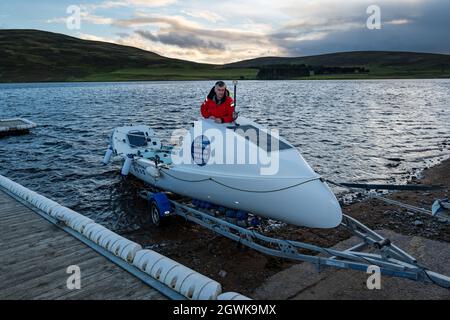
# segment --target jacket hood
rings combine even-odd
[[[215,93],[215,86],[213,86],[209,93],[207,97],[208,99],[213,100],[216,94]],[[230,93],[228,89],[226,89],[224,96],[219,103],[220,104],[224,102],[225,102],[226,98],[231,95],[230,94]]]

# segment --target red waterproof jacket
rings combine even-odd
[[[201,106],[201,113],[203,117],[208,118],[211,116],[213,116],[217,118],[221,118],[223,123],[233,122],[233,114],[235,109],[234,106],[234,102],[230,95],[227,89],[223,99],[217,103],[216,103],[214,87],[213,87],[208,95],[206,99]]]

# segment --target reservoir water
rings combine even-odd
[[[137,181],[132,179],[127,182],[122,181],[119,172],[121,165],[119,161],[109,166],[102,166],[101,162],[112,129],[118,126],[133,124],[148,124],[167,138],[174,129],[185,128],[199,116],[199,108],[214,81],[174,81],[170,82],[6,84],[0,84],[0,118],[24,117],[38,124],[30,135],[0,138],[0,173],[113,229],[134,230],[139,228],[147,208],[136,198]],[[332,180],[383,183],[403,183],[415,172],[438,162],[450,155],[450,80],[370,80],[364,81],[240,81],[238,89],[238,112],[266,126],[279,129],[280,134],[296,146],[311,166],[322,175]]]

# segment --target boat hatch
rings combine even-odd
[[[293,148],[292,146],[284,142],[264,131],[259,129],[259,128],[249,124],[244,124],[246,125],[228,126],[227,129],[233,130],[237,134],[241,136],[255,144],[260,148],[267,152],[272,152],[272,142],[278,142],[273,147],[274,151],[278,151],[285,150]]]
[[[129,132],[127,135],[128,141],[130,146],[133,147],[146,147],[148,143],[147,140],[147,138],[144,132],[140,131],[129,131]]]

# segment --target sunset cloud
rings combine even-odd
[[[105,0],[79,6],[82,10],[82,30],[69,31],[64,29],[65,21],[65,7],[61,6],[58,18],[47,17],[44,21],[55,30],[73,35],[82,34],[84,38],[90,37],[116,43],[130,45],[171,57],[213,63],[224,63],[262,56],[271,56],[275,55],[292,56],[310,55],[340,51],[373,50],[423,51],[445,53],[450,53],[450,1],[442,0],[378,0],[376,4],[380,7],[382,28],[378,30],[369,30],[366,26],[368,6],[374,3],[370,0],[290,0],[276,1],[268,0],[224,1],[214,2],[203,0],[187,1],[165,0]]]

